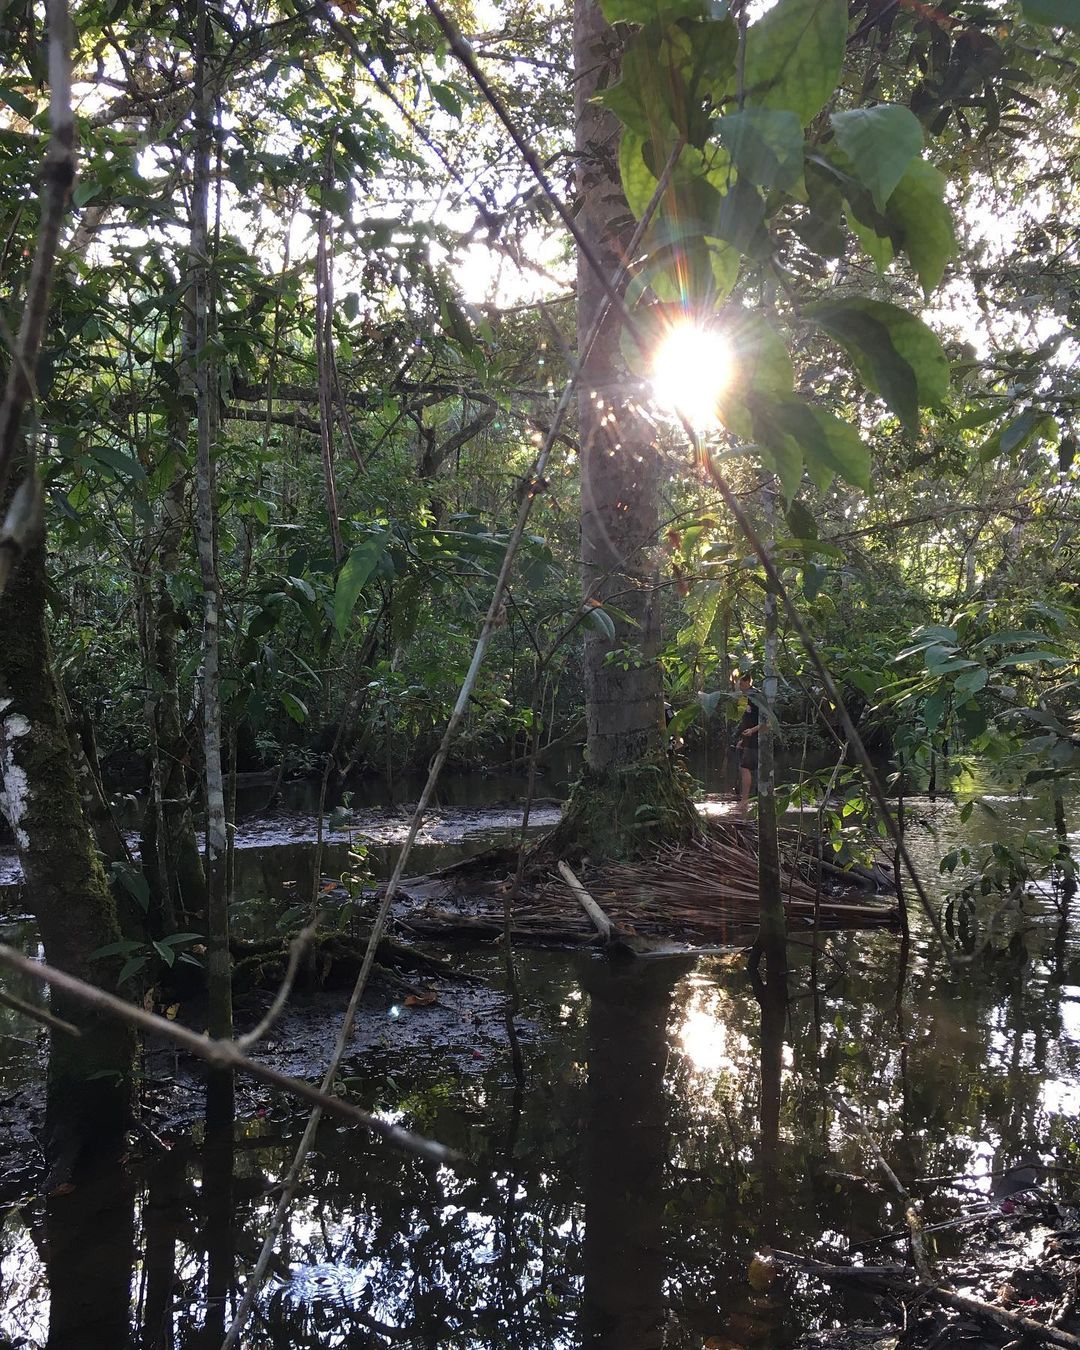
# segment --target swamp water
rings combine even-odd
[[[325,1121],[274,1269],[244,1342],[247,1347],[519,1347],[523,1350],[786,1347],[808,1328],[845,1324],[872,1306],[822,1290],[753,1292],[746,1275],[755,1249],[764,1243],[825,1258],[904,1226],[896,1199],[880,1185],[865,1145],[836,1113],[839,1095],[858,1109],[895,1170],[925,1198],[928,1224],[983,1203],[992,1172],[1035,1159],[1064,1170],[1080,1164],[1080,946],[1059,929],[1052,906],[1030,898],[1021,942],[970,970],[952,973],[917,933],[902,970],[898,936],[882,932],[825,934],[813,984],[806,936],[796,931],[788,1009],[759,1005],[740,963],[716,957],[617,963],[578,953],[520,951],[527,1088],[515,1090],[496,993],[446,986],[437,1008],[408,1010],[379,994],[343,1076],[354,1100],[465,1153],[470,1167],[460,1174],[402,1157],[357,1130]],[[10,1192],[0,1231],[0,1345],[95,1350],[219,1347],[234,1288],[252,1268],[306,1115],[293,1104],[245,1087],[232,1150],[204,1141],[199,1130],[157,1127],[173,1146],[163,1154],[148,1144],[99,1186],[20,1205]],[[977,813],[962,827],[951,804],[911,803],[927,821],[909,836],[931,884],[936,860],[955,838],[977,843],[1047,824],[1042,803],[997,800],[998,820]],[[283,1068],[315,1074],[345,996],[301,1000],[264,1052]],[[264,859],[247,890],[286,902],[293,858]],[[503,958],[489,947],[453,952],[454,964],[498,983]],[[31,1072],[27,1056],[0,1061],[9,1092]],[[5,1010],[2,1025],[33,1049],[34,1030]],[[868,1246],[867,1261],[900,1256],[902,1246]],[[1047,1184],[1074,1191],[1080,1178],[1060,1170]],[[948,1230],[935,1239],[946,1253],[964,1240]]]

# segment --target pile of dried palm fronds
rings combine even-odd
[[[621,933],[727,941],[730,929],[755,923],[759,905],[756,831],[742,824],[722,827],[692,843],[664,848],[646,861],[582,869],[581,879],[591,896]],[[781,839],[782,896],[791,921],[801,926],[867,926],[892,923],[898,915],[894,904],[875,898],[860,877],[853,883],[839,867],[818,860],[810,840],[793,830],[784,830]],[[503,931],[503,909],[511,880],[477,883],[475,877],[463,885],[447,884],[434,895],[429,885],[417,888],[418,907],[403,917],[409,927],[425,933],[496,935]],[[516,939],[537,942],[595,942],[597,933],[562,878],[553,874],[511,896],[511,934]]]

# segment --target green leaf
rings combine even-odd
[[[705,18],[708,12],[708,0],[602,0],[601,9],[608,23],[626,22],[646,25],[657,21],[667,26],[684,18]]]
[[[807,506],[802,501],[793,501],[786,512],[786,519],[792,534],[796,539],[809,540],[816,540],[818,536],[817,523]]]
[[[110,444],[96,443],[87,446],[87,451],[94,460],[112,470],[117,474],[121,474],[134,480],[141,481],[146,479],[146,473],[141,463],[132,455]]]
[[[920,158],[912,162],[887,203],[886,215],[891,225],[896,228],[901,241],[900,245],[915,269],[927,299],[940,282],[946,265],[956,252],[957,244],[952,214],[945,200],[945,177],[940,171]]]
[[[755,434],[769,446],[779,437],[789,437],[798,445],[812,470],[816,465],[827,475],[837,474],[850,483],[865,490],[869,487],[870,453],[854,428],[824,408],[809,403],[795,395],[774,394],[766,398],[756,398],[752,406]]]
[[[895,257],[893,242],[889,235],[882,235],[872,226],[861,221],[852,209],[849,203],[845,203],[844,211],[849,227],[863,248],[872,259],[879,273],[884,273]]]
[[[731,383],[742,391],[750,391],[790,393],[794,387],[794,370],[785,342],[775,328],[756,311],[733,305],[718,316],[718,327],[726,338],[731,351],[733,368]]]
[[[8,106],[19,116],[26,120],[32,120],[36,114],[36,103],[17,90],[14,86],[8,83],[1,83],[0,88],[0,101]]]
[[[616,636],[616,630],[614,622],[609,614],[599,605],[595,603],[589,603],[584,608],[587,622],[599,633],[609,641],[613,641]]]
[[[145,944],[131,940],[120,940],[100,947],[90,953],[88,959],[93,960],[104,959],[112,956],[127,955],[133,952],[142,950]]]
[[[462,114],[462,105],[458,94],[451,85],[439,82],[434,82],[429,86],[431,95],[441,108],[453,117],[460,121]]]
[[[884,398],[912,433],[917,433],[919,406],[939,407],[949,394],[949,362],[939,340],[921,320],[896,306],[875,300],[851,298],[812,307],[807,313],[844,347],[865,383]]]
[[[816,599],[828,575],[828,569],[823,565],[809,560],[804,566],[802,578],[802,587],[805,598],[812,603]]]
[[[885,211],[886,204],[914,159],[920,154],[923,144],[922,125],[908,108],[892,104],[880,104],[870,108],[858,108],[832,114],[830,120],[836,141],[848,159],[854,176],[869,192],[879,211]]]
[[[174,950],[163,942],[158,941],[154,941],[152,945],[160,958],[166,966],[171,968],[175,964],[176,954]]]
[[[757,22],[750,26],[746,34],[744,84],[747,106],[791,110],[804,127],[816,116],[837,87],[845,52],[848,12],[845,0],[781,0]]]
[[[958,676],[954,686],[957,693],[969,698],[984,688],[988,682],[989,674],[986,668],[981,666],[974,669],[967,670]]]
[[[668,736],[673,739],[681,736],[688,726],[702,711],[701,703],[693,702],[676,712],[667,727]]]
[[[789,190],[801,180],[803,172],[803,133],[798,117],[790,110],[767,108],[748,108],[722,117],[715,122],[715,129],[740,173],[751,182],[767,189]]]
[[[148,959],[148,954],[144,952],[140,954],[134,955],[127,960],[121,970],[118,977],[118,984],[123,984],[146,966]]]
[[[346,636],[356,602],[363,588],[373,573],[384,550],[387,536],[385,532],[379,532],[371,535],[353,550],[343,566],[337,580],[334,597],[334,623],[338,634],[343,640]]]
[[[306,705],[289,691],[280,691],[280,702],[291,719],[298,724],[302,724],[307,720],[308,712]]]
[[[979,462],[987,462],[1001,455],[1009,455],[1026,446],[1035,435],[1043,420],[1042,412],[1029,406],[1000,428],[984,443],[979,452]]]
[[[630,209],[638,220],[643,216],[657,187],[658,180],[646,163],[642,154],[648,141],[646,137],[626,126],[622,132],[619,151],[619,168],[623,191]]]
[[[709,582],[698,584],[687,599],[686,609],[691,621],[680,637],[686,636],[692,644],[698,647],[705,645],[712,629],[724,588],[720,582]]]
[[[939,688],[925,700],[923,707],[923,721],[928,731],[932,732],[939,726],[947,704],[948,692],[947,688]]]
[[[1029,22],[1054,27],[1063,27],[1080,32],[1080,0],[1021,0],[1021,6],[1024,16]]]

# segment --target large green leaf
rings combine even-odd
[[[745,440],[759,438],[751,410],[751,402],[756,395],[791,392],[794,386],[794,371],[786,345],[777,331],[757,312],[733,305],[719,316],[719,326],[731,349],[732,373],[718,400],[718,412],[724,424],[731,432]],[[790,482],[793,476],[801,476],[801,454],[796,465],[791,447],[781,447],[777,452],[783,459],[783,472],[779,462],[774,469]]]
[[[1021,0],[1021,7],[1025,17],[1029,22],[1055,27],[1065,27],[1075,31],[1080,31],[1080,0]]]
[[[630,128],[625,128],[621,136],[619,152],[619,168],[623,191],[630,209],[638,220],[643,216],[657,187],[658,180],[646,163],[643,154],[648,138]]]
[[[887,218],[901,236],[901,246],[918,274],[925,295],[928,299],[941,280],[946,264],[956,251],[957,244],[952,215],[944,197],[946,180],[940,171],[920,158],[911,163],[887,203]]]
[[[385,548],[387,537],[386,533],[381,531],[371,535],[355,548],[343,565],[337,580],[334,597],[334,623],[339,636],[344,639],[347,634],[354,607],[364,586],[370,578]]]
[[[869,450],[853,427],[822,407],[810,403],[796,395],[777,393],[767,397],[757,397],[751,402],[755,433],[768,446],[783,446],[784,438],[790,438],[801,450],[809,468],[821,470],[823,476],[838,475],[855,486],[865,489],[869,487],[870,465]]]
[[[777,4],[747,30],[743,81],[747,106],[791,110],[804,126],[816,116],[836,88],[844,58],[847,29],[847,6],[844,0],[778,0]]]
[[[946,400],[949,384],[949,363],[939,340],[920,319],[892,304],[861,298],[850,298],[813,306],[808,315],[843,346],[868,387],[880,394],[913,434],[918,430],[920,407],[938,407]]]
[[[845,215],[849,226],[859,242],[872,259],[879,273],[883,273],[894,259],[894,247],[890,236],[881,234],[872,226],[861,221],[851,207],[849,203],[845,203]]]
[[[802,127],[797,116],[791,110],[767,108],[747,108],[724,116],[715,121],[715,129],[740,173],[751,182],[767,189],[786,190],[795,186],[803,175],[803,140]]]
[[[709,7],[708,0],[602,0],[601,5],[602,12],[609,23],[626,22],[646,25],[658,21],[665,24],[671,24],[683,18],[701,18],[706,16]]]
[[[913,160],[920,154],[923,144],[922,126],[910,110],[899,105],[881,104],[874,107],[855,109],[833,113],[830,119],[836,141],[850,163],[853,174],[870,193],[877,208],[882,211]]]

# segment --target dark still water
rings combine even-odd
[[[603,958],[555,952],[519,952],[528,1084],[516,1090],[494,994],[462,1001],[448,988],[437,1035],[422,1020],[435,1010],[390,1008],[390,994],[376,996],[343,1078],[351,1099],[462,1151],[471,1162],[463,1174],[406,1159],[356,1129],[325,1121],[244,1346],[259,1350],[283,1347],[555,1348],[787,1347],[809,1328],[844,1325],[871,1309],[836,1293],[753,1291],[746,1273],[761,1243],[827,1259],[904,1227],[896,1198],[879,1186],[873,1157],[836,1107],[841,1096],[859,1112],[894,1169],[924,1200],[929,1224],[983,1203],[994,1173],[1032,1159],[1051,1166],[1047,1188],[1073,1194],[1080,1138],[1080,951],[1047,902],[1031,897],[1018,940],[969,970],[954,972],[917,937],[903,962],[898,937],[885,932],[827,934],[812,973],[807,937],[797,935],[787,1004],[758,1003],[740,961],[714,957],[613,964]],[[141,1139],[129,1162],[95,1186],[47,1199],[11,1196],[0,1229],[0,1345],[98,1350],[215,1348],[257,1256],[306,1115],[286,1102],[248,1091],[232,1151],[206,1147],[198,1130],[161,1129],[168,1153]],[[345,995],[308,1000],[270,1048],[290,1071],[318,1070],[318,1049],[301,1028],[335,1024]],[[1002,802],[962,827],[970,841],[1045,826],[1038,804]],[[927,862],[960,830],[953,807],[915,803],[928,822],[911,837]],[[502,956],[472,947],[454,959],[497,984]],[[867,1248],[867,1260],[903,1258],[897,1244]],[[963,1240],[948,1230],[935,1238],[944,1253]]]

